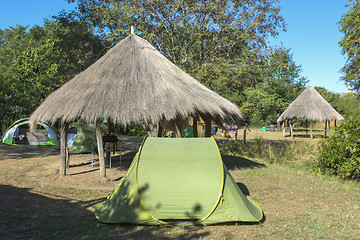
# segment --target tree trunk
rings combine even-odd
[[[102,137],[101,128],[101,122],[102,121],[98,120],[96,122],[96,136],[97,140],[98,154],[99,158],[100,172],[100,176],[105,177],[106,177],[106,171],[105,164],[104,153]]]
[[[66,170],[67,150],[66,152],[67,144],[67,139],[68,123],[65,123],[61,125],[60,130],[60,175],[65,176],[66,174]]]

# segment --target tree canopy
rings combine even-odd
[[[344,66],[341,70],[343,74],[342,79],[349,88],[356,91],[360,90],[360,26],[360,4],[358,0],[349,0],[348,8],[349,6],[349,12],[343,16],[339,22],[339,29],[344,35],[343,39],[338,43],[342,49],[342,53],[347,56],[347,61]]]
[[[49,93],[55,90],[75,75],[83,70],[99,57],[104,50],[104,45],[100,38],[93,34],[85,24],[68,16],[60,16],[54,20],[46,20],[43,26],[35,26],[31,28],[20,26],[16,26],[9,29],[0,30],[0,84],[1,88],[0,97],[0,104],[2,108],[8,114],[1,114],[0,123],[2,130],[17,118],[28,117],[38,104],[46,98]]]
[[[0,31],[0,104],[12,116],[0,119],[0,125],[2,129],[12,121],[29,115],[47,95],[90,65],[111,47],[130,33],[130,26],[136,26],[136,33],[147,40],[171,61],[208,87],[238,105],[248,116],[248,121],[254,125],[275,123],[278,113],[296,98],[307,82],[301,75],[301,66],[293,61],[291,50],[283,47],[273,47],[269,45],[268,38],[277,36],[280,31],[285,31],[285,22],[280,13],[279,0],[233,0],[229,1],[209,0],[198,1],[188,0],[179,1],[175,0],[66,0],[77,3],[78,7],[76,11],[69,13],[63,12],[51,19],[45,21],[43,26],[26,27],[18,26]]]

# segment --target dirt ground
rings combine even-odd
[[[59,176],[60,155],[58,151],[53,151],[51,146],[12,146],[4,144],[0,144],[0,160],[15,160],[28,159],[31,164],[24,176],[26,180],[44,185],[63,187],[68,187],[84,189],[101,190],[111,190],[116,183],[126,174],[127,170],[143,139],[142,137],[121,136],[122,144],[121,165],[120,162],[120,151],[112,153],[111,169],[108,161],[106,164],[106,178],[100,177],[99,168],[98,156],[89,154],[71,154],[70,159],[70,166],[67,170],[66,176]],[[247,140],[258,138],[271,139],[284,139],[281,131],[271,132],[262,132],[261,129],[252,129],[247,132]],[[238,140],[243,140],[243,130],[239,130]],[[215,138],[222,139],[220,130]]]
[[[82,189],[105,190],[109,190],[125,175],[138,148],[143,138],[129,137],[124,137],[122,145],[121,163],[120,160],[120,152],[111,153],[111,169],[109,161],[106,164],[106,178],[100,177],[98,157],[96,154],[71,154],[70,159],[70,167],[67,169],[66,176],[59,176],[60,155],[58,151],[53,151],[50,146],[12,146],[4,144],[0,144],[0,160],[15,160],[14,163],[18,160],[28,159],[31,164],[25,174],[25,179],[32,182],[37,182],[43,185],[78,188]]]

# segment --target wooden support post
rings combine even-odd
[[[307,127],[308,123],[307,119],[305,119],[306,123],[305,121],[306,127],[306,138],[308,138],[308,128]]]
[[[205,117],[204,122],[205,120],[205,137],[211,137],[211,119],[209,114],[206,114]]]
[[[286,121],[284,121],[283,124],[283,137],[285,137],[286,127]]]
[[[246,141],[247,127],[247,123],[245,123],[244,134],[244,138],[243,139],[244,145],[246,145]]]
[[[310,138],[313,139],[312,125],[312,121],[310,121]]]
[[[197,124],[197,117],[194,116],[193,119],[193,137],[196,138],[198,137]]]
[[[67,144],[67,135],[68,123],[63,123],[60,128],[60,175],[64,176],[66,175],[66,171],[67,151],[66,152]]]
[[[158,126],[158,130],[157,137],[162,137],[162,133],[163,129],[161,125],[160,124],[159,122]]]
[[[325,124],[324,135],[324,139],[326,139],[327,123],[327,120],[325,120]]]
[[[111,144],[110,142],[106,142],[105,145],[105,162],[110,162],[111,148]],[[112,134],[112,125],[113,125],[111,120],[109,116],[107,119],[107,126],[108,126],[107,130],[107,134],[110,135]]]
[[[290,134],[291,138],[295,137],[293,135],[293,128],[291,120],[290,121],[290,127],[289,125],[290,129]]]
[[[179,124],[178,125],[175,121],[175,128],[176,132],[174,133],[176,133],[176,137],[181,138],[182,138],[182,135],[181,130]]]
[[[104,154],[103,143],[102,139],[101,126],[101,122],[102,121],[98,120],[96,122],[96,135],[98,151],[99,160],[100,170],[100,176],[105,177],[106,177],[106,172]]]

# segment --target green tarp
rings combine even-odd
[[[152,138],[148,137],[144,141],[124,178],[114,187],[114,191],[102,205],[96,209],[95,214],[98,220],[107,223],[128,223],[161,225],[166,224],[174,225],[181,224],[211,224],[225,222],[257,222],[262,219],[263,214],[260,208],[250,197],[242,193],[224,165],[216,143],[213,138]]]

